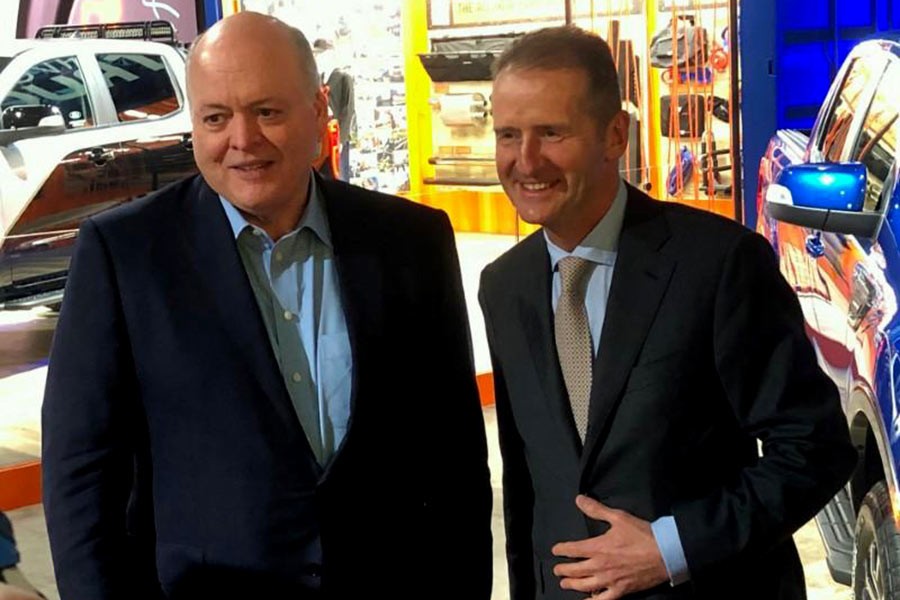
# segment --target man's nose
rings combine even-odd
[[[524,136],[520,145],[519,154],[517,161],[517,167],[520,172],[524,174],[531,174],[535,172],[542,162],[540,139],[535,136]]]
[[[257,143],[261,134],[260,129],[255,117],[250,115],[235,115],[231,122],[231,128],[229,140],[232,148],[237,149],[245,149],[252,146]]]

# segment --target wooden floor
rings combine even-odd
[[[23,558],[21,569],[34,584],[45,593],[49,600],[58,600],[51,566],[42,509],[38,506],[33,506],[9,512],[15,528]],[[850,600],[849,588],[834,583],[831,579],[824,561],[824,551],[815,525],[809,522],[795,536],[804,566],[807,582],[808,600]],[[493,407],[486,407],[484,413],[489,442],[491,470],[494,493],[494,515],[493,519],[495,572],[493,600],[509,600],[505,557],[503,551],[505,541],[501,511],[502,501],[500,486],[502,467],[497,446],[495,413]]]
[[[40,445],[39,414],[45,374],[46,358],[55,321],[54,315],[41,310],[24,313],[0,313],[0,468],[38,459]],[[479,373],[490,372],[483,323],[477,301],[478,275],[483,267],[515,242],[514,237],[474,234],[462,234],[457,238],[473,340],[476,368]],[[23,559],[21,570],[51,600],[58,600],[53,577],[42,509],[37,505],[10,511]],[[809,600],[850,600],[849,588],[832,582],[825,565],[823,548],[814,524],[810,523],[795,536],[804,564],[807,579]],[[501,511],[502,503],[500,486],[502,466],[499,457],[494,409],[486,406],[484,413],[491,453],[490,457],[494,500],[494,532],[495,566],[494,600],[508,600],[508,592]]]

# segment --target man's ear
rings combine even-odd
[[[618,161],[621,156],[625,153],[628,143],[630,123],[630,116],[626,111],[620,110],[612,117],[607,125],[604,135],[605,137],[605,151],[606,159],[612,161]]]
[[[320,130],[323,134],[328,120],[328,86],[320,86],[316,93],[314,101],[314,106],[316,114],[316,119],[319,131]]]

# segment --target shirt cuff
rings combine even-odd
[[[673,516],[664,516],[651,523],[651,529],[667,570],[671,586],[675,586],[690,580],[690,574],[675,520]]]
[[[15,545],[12,541],[0,536],[0,570],[12,567],[18,563],[20,558]]]

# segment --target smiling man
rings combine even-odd
[[[495,63],[492,102],[498,176],[520,217],[543,227],[484,269],[480,293],[494,369],[497,415],[502,456],[507,548],[512,600],[600,598],[780,599],[805,599],[803,572],[790,534],[812,517],[847,479],[855,459],[835,387],[817,367],[796,297],[781,277],[767,241],[742,226],[708,213],[654,200],[622,182],[617,169],[628,138],[629,120],[621,108],[617,74],[609,48],[601,39],[574,27],[538,30],[517,40]]]
[[[188,93],[192,111],[194,152],[200,175],[86,221],[81,230],[51,355],[43,414],[45,509],[61,599],[226,598],[347,599],[362,592],[390,598],[422,598],[439,586],[441,596],[489,600],[491,583],[490,488],[483,423],[475,384],[466,315],[452,230],[445,213],[315,176],[311,167],[327,112],[309,43],[298,31],[260,14],[240,13],[215,25],[194,44],[188,62]]]

